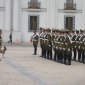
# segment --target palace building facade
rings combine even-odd
[[[33,33],[34,30],[39,30],[39,27],[47,28],[51,28],[62,29],[74,30],[78,29],[78,30],[82,29],[85,30],[85,0],[0,0],[0,29],[2,29],[3,33],[2,32],[3,41],[6,42],[9,40],[9,36],[10,32],[12,32],[13,40],[13,42],[28,42],[30,38]]]

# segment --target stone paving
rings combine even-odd
[[[80,63],[76,62],[72,62],[72,65],[70,66],[65,65],[52,61],[39,57],[40,53],[40,48],[38,48],[38,55],[35,56],[31,54],[33,54],[33,48],[31,47],[22,47],[18,46],[20,47],[12,46],[14,47],[9,46],[7,47],[8,49],[5,55],[5,58],[2,58],[2,56],[0,53],[0,59],[1,57],[2,61],[0,61],[0,85],[85,85],[85,64]]]

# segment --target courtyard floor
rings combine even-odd
[[[38,55],[32,55],[33,53],[33,48],[28,46],[23,47],[21,46],[8,46],[7,48],[8,50],[6,51],[5,58],[2,58],[2,54],[0,54],[0,58],[2,59],[0,62],[0,85],[85,85],[85,64],[80,63],[76,62],[73,62],[72,60],[72,65],[70,66],[62,64],[52,61],[39,57],[40,53],[40,49],[38,46]]]

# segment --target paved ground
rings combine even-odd
[[[38,54],[37,56],[33,56],[32,54],[33,48],[31,47],[14,47],[14,46],[12,47],[8,46],[8,50],[7,51],[4,60],[3,57],[1,62],[0,60],[0,85],[85,85],[85,65],[81,63],[76,62],[72,62],[72,65],[70,66],[68,66],[61,64],[48,60],[38,57],[40,54],[40,48],[38,48]],[[2,56],[0,53],[0,57]]]

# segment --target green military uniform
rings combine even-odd
[[[76,43],[77,47],[76,47],[78,54],[78,62],[80,62],[81,56],[81,50],[80,41],[81,35],[79,33],[76,38]]]
[[[58,48],[59,44],[57,38],[58,40],[59,35],[57,35],[59,34],[55,35],[54,43],[53,43],[54,55],[54,60],[55,62],[58,58]],[[56,60],[56,58],[57,58],[57,59]]]
[[[71,38],[72,44],[73,54],[74,52],[73,60],[76,61],[76,57],[77,53],[76,48],[76,39],[77,35],[75,34],[74,33],[72,37]]]
[[[40,42],[41,52],[41,56],[39,57],[43,57],[43,38],[44,32],[41,32],[39,36]]]
[[[79,47],[80,51],[80,55],[81,54],[78,58],[78,62],[79,61],[83,63],[85,63],[85,59],[84,50],[84,44],[85,40],[84,42],[85,38],[85,35],[83,34],[83,30],[80,30],[81,36],[79,40],[79,44],[80,48]]]
[[[52,30],[52,43],[54,54],[54,59],[52,60],[56,61],[56,47],[55,42],[56,44],[57,35],[55,34],[56,30]]]
[[[58,38],[58,44],[59,42],[58,49],[58,55],[57,59],[58,57],[58,62],[61,62],[62,64],[63,60],[63,56],[64,50],[63,52],[65,38],[62,31],[61,30],[61,34]]]
[[[48,42],[47,35],[47,31],[45,31],[43,37],[43,57],[46,58],[47,56],[47,52]]]
[[[72,43],[71,45],[71,39],[68,34],[70,32],[66,31],[65,42],[65,49],[66,53],[65,51],[66,54],[64,56],[64,64],[72,65],[71,64],[72,52],[72,45],[71,47]]]
[[[33,36],[31,38],[32,43],[33,41],[34,50],[34,54],[32,55],[36,55],[37,53],[37,48],[39,36],[35,33],[37,32],[35,31]]]
[[[85,65],[85,35],[84,35],[82,47],[82,63],[84,63]]]
[[[47,59],[51,59],[52,61],[52,39],[51,30],[49,29],[47,29],[48,33],[47,34],[48,44],[47,55]]]

